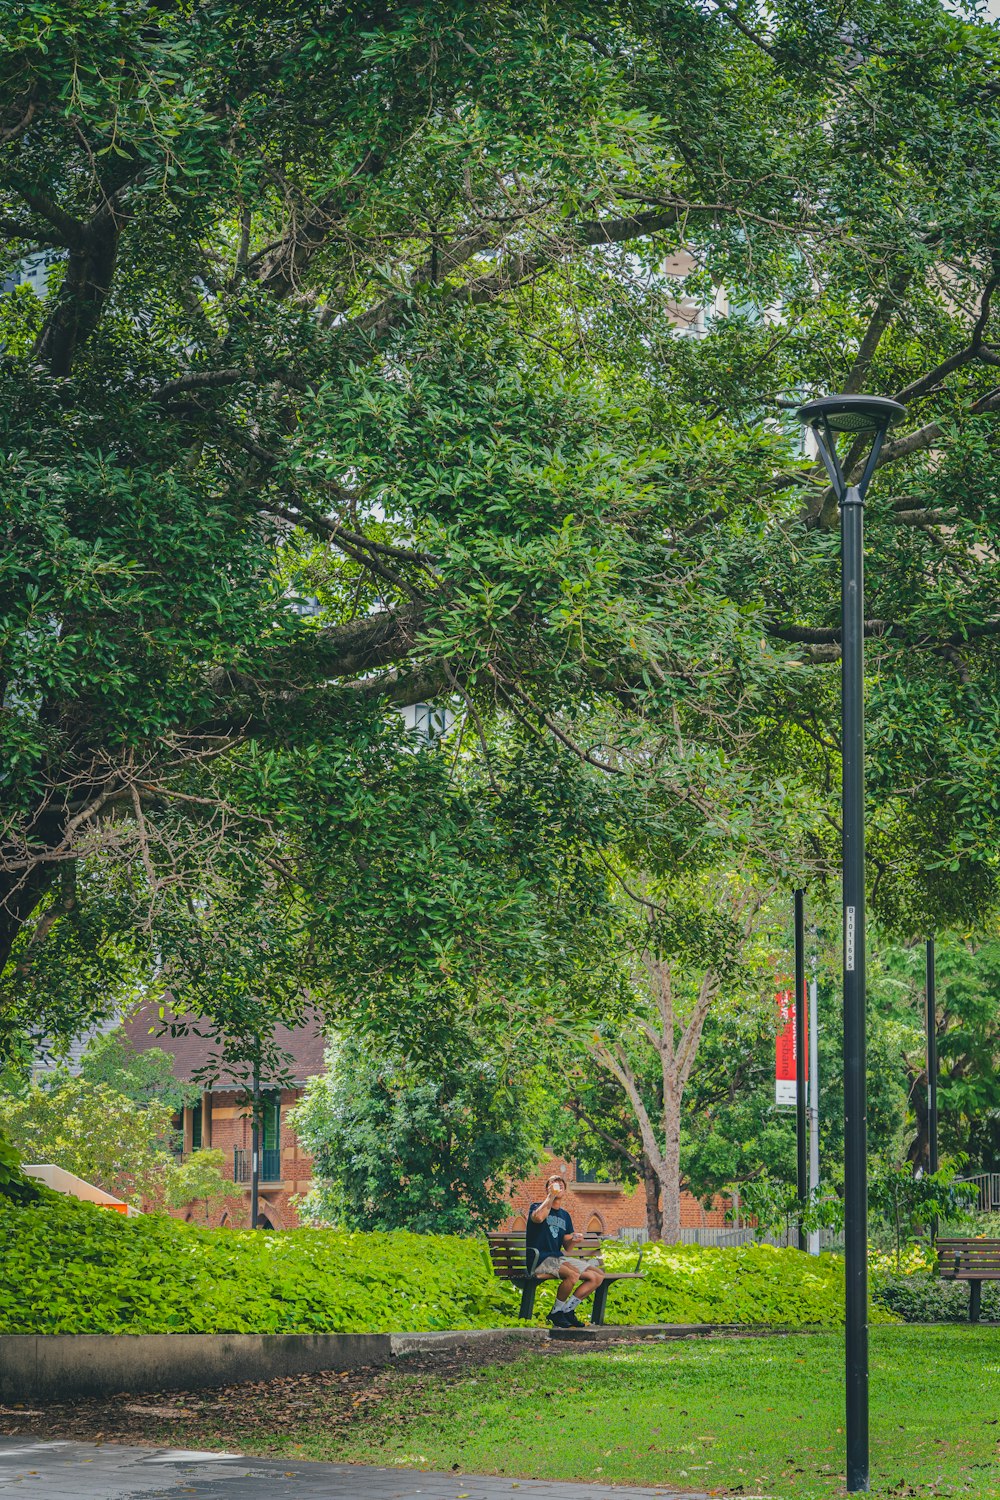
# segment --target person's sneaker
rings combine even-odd
[[[563,1315],[564,1322],[561,1326],[579,1328],[586,1326],[578,1319],[575,1309],[572,1311]]]
[[[548,1321],[555,1327],[560,1328],[569,1326],[573,1326],[571,1319],[572,1315],[562,1311],[552,1311],[548,1316]]]

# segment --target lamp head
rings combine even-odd
[[[796,416],[804,425],[813,426],[822,423],[833,433],[847,432],[856,435],[883,432],[905,416],[906,407],[890,398],[862,395],[835,395],[811,400],[797,409]]]

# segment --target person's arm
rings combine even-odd
[[[574,1233],[573,1228],[572,1221],[567,1214],[569,1225],[568,1230],[564,1233],[562,1243],[564,1249],[572,1248],[577,1242],[580,1237]]]
[[[553,1200],[553,1195],[551,1191],[546,1197],[532,1212],[530,1216],[532,1221],[536,1223],[543,1223],[546,1219]]]

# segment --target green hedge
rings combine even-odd
[[[517,1326],[518,1290],[493,1278],[481,1241],[409,1233],[357,1234],[308,1229],[276,1234],[198,1228],[158,1214],[130,1220],[73,1199],[45,1200],[35,1205],[0,1207],[0,1333],[289,1332],[367,1332]],[[843,1268],[835,1256],[816,1259],[766,1246],[728,1248],[647,1246],[643,1264],[649,1279],[613,1288],[608,1309],[615,1323],[706,1322],[835,1327],[842,1320]],[[628,1267],[636,1256],[632,1246],[609,1246],[608,1266]],[[536,1302],[536,1319],[543,1322],[555,1291],[545,1286]]]
[[[844,1294],[844,1264],[841,1257],[827,1254],[812,1258],[797,1251],[763,1244],[729,1248],[647,1244],[641,1265],[647,1279],[618,1285],[609,1294],[609,1311],[613,1308],[613,1321],[626,1324],[660,1322],[685,1323],[724,1323],[834,1328],[843,1324]],[[607,1249],[605,1260],[608,1268],[630,1269],[635,1260],[636,1248],[619,1244]],[[872,1307],[873,1322],[895,1321],[888,1311]]]
[[[275,1233],[199,1228],[159,1214],[132,1219],[66,1198],[55,1204],[0,1208],[0,1333],[297,1332],[365,1332],[501,1326],[512,1322],[510,1293],[487,1273],[482,1249],[475,1241],[407,1233],[353,1234],[315,1230]]]

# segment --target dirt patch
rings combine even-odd
[[[0,1406],[0,1435],[47,1437],[138,1445],[232,1449],[235,1444],[265,1456],[268,1451],[286,1451],[301,1430],[319,1428],[333,1437],[377,1417],[389,1386],[401,1373],[413,1379],[417,1389],[425,1376],[451,1384],[486,1364],[508,1364],[526,1352],[522,1341],[498,1339],[487,1347],[402,1356],[389,1367],[367,1367],[344,1372],[323,1372],[209,1389],[120,1395],[61,1403]],[[573,1352],[551,1348],[553,1354]]]

